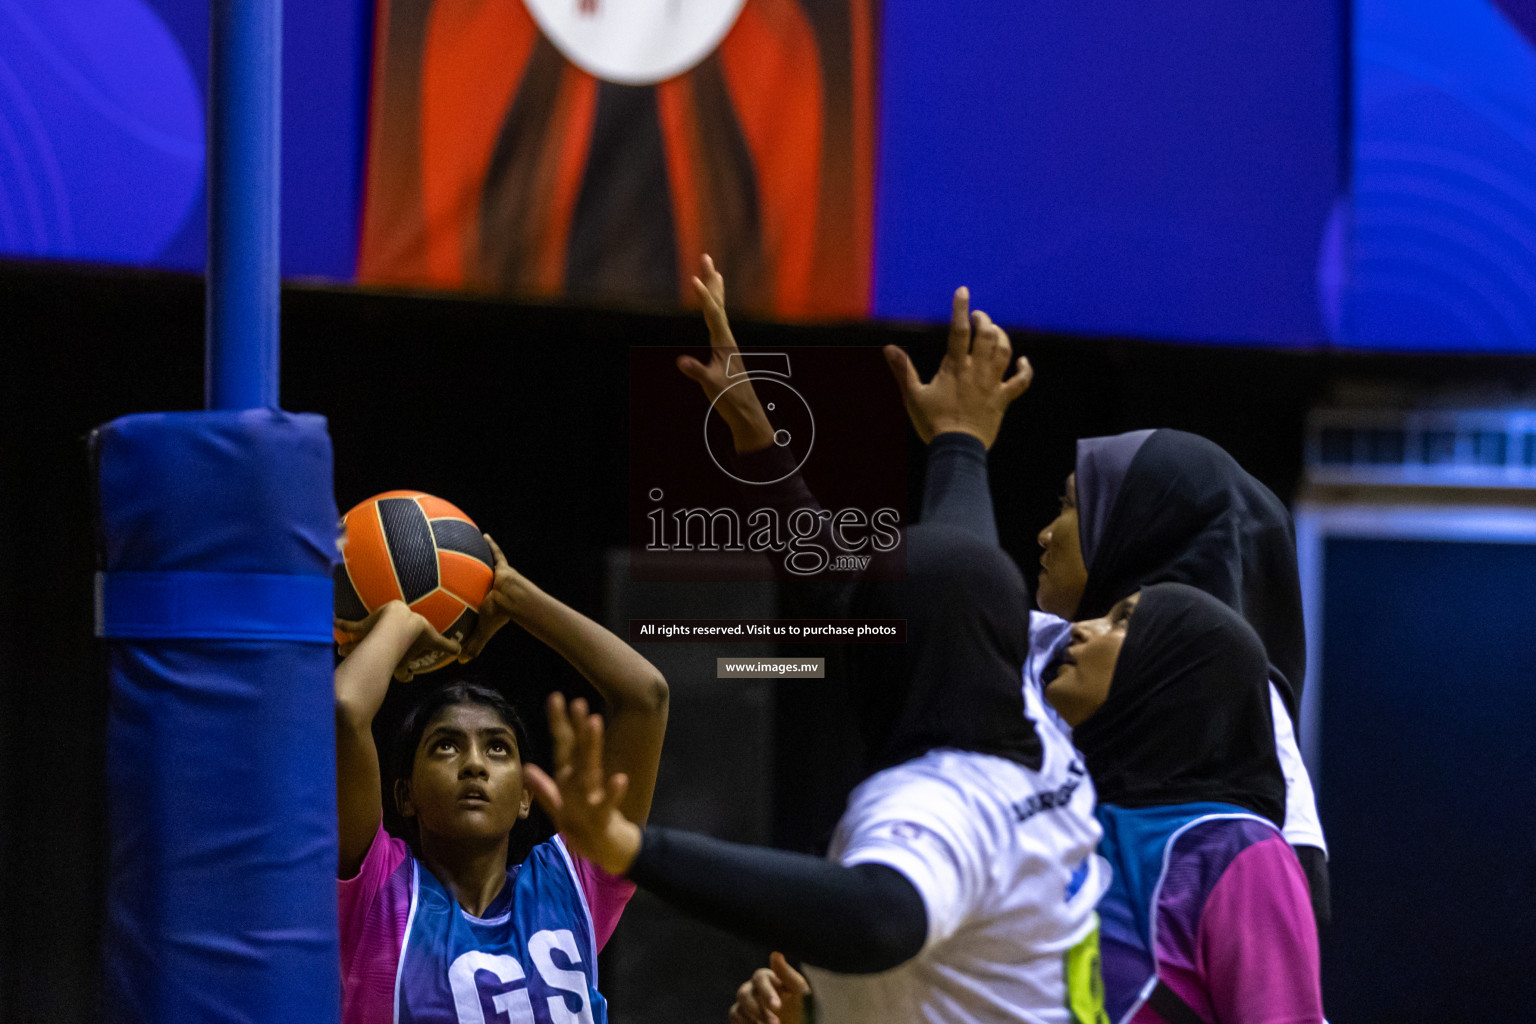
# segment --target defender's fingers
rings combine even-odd
[[[753,980],[749,979],[738,987],[735,1002],[732,1007],[733,1017],[739,1012],[743,1017],[749,1016],[756,1018],[759,1010],[753,986]]]
[[[571,763],[572,751],[575,740],[563,694],[557,691],[550,693],[547,701],[546,710],[552,748],[552,762],[558,774]]]
[[[760,1002],[751,991],[752,981],[743,984],[738,991],[737,1001],[732,1005],[729,1017],[730,1024],[779,1024],[779,1018]]]
[[[565,774],[589,791],[592,787],[588,775],[591,741],[588,709],[585,699],[578,697],[568,701],[561,716],[561,727],[569,741],[564,762]]]
[[[695,276],[691,282],[697,295],[700,299],[709,333],[712,348],[729,352],[738,351],[730,326],[729,319],[723,304],[723,294],[718,294]]]
[[[921,381],[908,355],[900,347],[889,345],[882,349],[888,365],[905,399],[914,389],[921,386]]]
[[[978,310],[971,314],[974,330],[974,340],[973,352],[978,356],[989,359],[998,359],[1001,352],[1001,361],[1005,362],[1011,353],[1006,335],[1000,328],[996,326],[985,312]]]
[[[961,357],[969,354],[971,347],[971,334],[969,312],[969,291],[964,285],[955,290],[952,302],[952,313],[948,338],[947,350],[949,355]]]
[[[996,351],[1001,362],[1005,364],[1011,358],[1012,352],[1011,341],[1006,331],[1000,326],[994,324],[992,328],[996,342]]]
[[[1023,394],[1030,387],[1033,377],[1033,369],[1026,356],[1020,356],[1017,361],[1015,374],[1003,382],[1002,391],[1006,400],[1011,401]]]
[[[757,1001],[771,1010],[776,1011],[782,1008],[782,1001],[778,991],[774,972],[767,968],[759,968],[754,972],[752,983]]]
[[[723,275],[716,267],[711,256],[703,253],[701,260],[704,271],[704,279],[715,299],[723,308],[725,301],[725,283]]]
[[[603,745],[603,722],[601,716],[593,714],[586,716],[579,734],[577,766],[586,792],[601,794],[605,788],[605,780],[602,767]]]
[[[693,276],[690,283],[703,308],[708,311],[721,306],[715,294],[699,276]]]
[[[629,777],[624,773],[616,773],[609,777],[605,785],[604,796],[604,802],[607,806],[616,807],[621,804],[629,789]]]
[[[693,357],[684,355],[677,358],[676,365],[680,372],[694,381],[705,385],[709,384],[708,373],[704,365]]]
[[[559,820],[563,809],[563,803],[558,785],[549,775],[536,765],[530,763],[524,766],[524,779],[534,798],[552,819]]]
[[[787,960],[781,952],[775,951],[770,956],[770,967],[786,991],[798,992],[803,995],[810,991],[809,985],[805,978],[789,964]]]

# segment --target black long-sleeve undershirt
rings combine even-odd
[[[844,866],[806,855],[726,842],[689,832],[651,826],[629,876],[636,883],[692,915],[826,969],[855,975],[892,969],[919,953],[925,940],[928,916],[916,888],[896,870],[879,864]],[[978,438],[951,432],[935,437],[928,447],[922,521],[962,528],[993,545],[998,539],[987,474],[986,448]],[[739,456],[755,477],[781,481],[755,490],[754,497],[786,516],[798,509],[820,507],[797,472],[790,452],[773,447]],[[800,584],[813,592],[811,603],[835,610],[845,585]]]
[[[925,487],[920,521],[946,524],[968,530],[984,541],[997,544],[998,538],[987,467],[987,449],[981,440],[971,435],[953,432],[936,435],[927,446]],[[775,479],[775,483],[752,488],[752,499],[777,510],[784,518],[800,509],[820,510],[819,502],[809,491],[799,473],[794,472],[795,457],[789,449],[771,446],[761,450],[737,455],[738,463],[754,478]]]
[[[921,521],[926,524],[943,524],[967,530],[983,541],[995,545],[999,543],[988,474],[986,447],[980,439],[965,433],[944,433],[935,436],[927,447],[927,464]]]
[[[878,863],[844,866],[807,855],[727,842],[690,832],[653,826],[646,830],[642,847],[628,875],[635,883],[694,916],[828,970],[852,974],[878,973],[900,965],[920,952],[927,933],[927,914],[917,889],[898,871]]]

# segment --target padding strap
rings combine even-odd
[[[329,577],[213,572],[126,572],[96,573],[96,636],[115,639],[182,639],[279,640],[322,643],[332,642],[333,584]]]

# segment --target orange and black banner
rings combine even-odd
[[[689,302],[700,253],[709,252],[728,277],[732,306],[788,319],[866,317],[870,306],[878,0],[379,0],[358,280],[363,283],[477,290],[526,297],[669,306]]]

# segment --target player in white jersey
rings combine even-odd
[[[677,830],[634,827],[616,810],[623,783],[602,776],[600,724],[551,700],[555,779],[528,767],[529,785],[574,851],[712,923],[789,952],[809,965],[821,1022],[955,1024],[1075,1024],[1101,1020],[1096,902],[1108,883],[1108,872],[1093,851],[1101,835],[1093,817],[1093,787],[1069,742],[1047,722],[1037,696],[1020,690],[1017,673],[1027,647],[1026,589],[1018,569],[1001,549],[954,525],[925,522],[906,531],[906,580],[864,579],[853,588],[847,611],[854,618],[906,620],[906,643],[862,645],[848,655],[850,682],[872,774],[852,793],[828,859],[735,844]]]
[[[843,865],[874,863],[896,868],[920,893],[927,915],[927,932],[921,952],[901,966],[879,975],[845,975],[806,966],[821,1020],[838,1022],[1044,1020],[1094,1021],[1098,1005],[1093,992],[1097,975],[1098,939],[1085,914],[1109,880],[1099,858],[1085,855],[1097,832],[1092,823],[1093,790],[1073,749],[1054,728],[1043,727],[1039,708],[1027,708],[1045,747],[1042,769],[1036,773],[1003,759],[940,749],[871,777],[852,792],[828,856]]]

